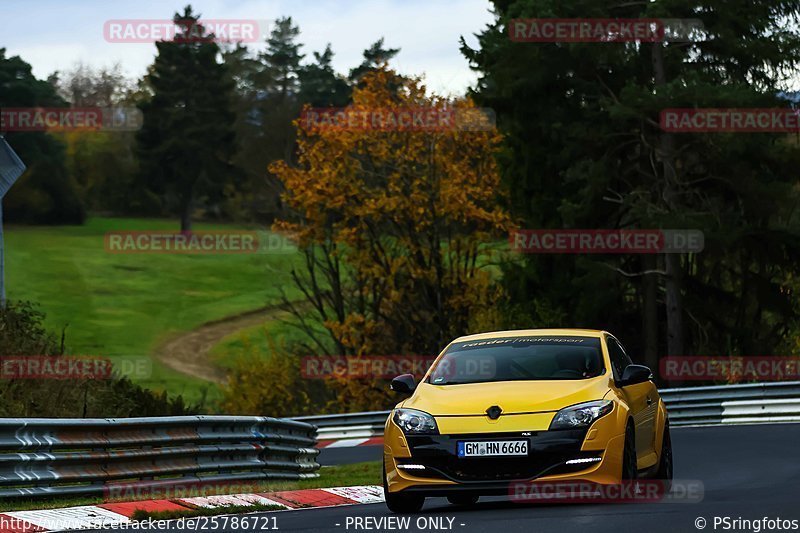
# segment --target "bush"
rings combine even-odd
[[[46,316],[36,309],[31,302],[9,302],[6,308],[0,307],[0,356],[7,355],[60,355],[63,351],[53,334],[47,332],[42,323]]]
[[[189,414],[190,409],[185,406],[181,397],[169,398],[166,393],[156,394],[133,383],[126,377],[113,376],[109,379],[56,380],[52,379],[0,379],[0,417],[120,417],[182,415]],[[28,302],[10,302],[5,309],[0,309],[0,366],[6,356],[64,356],[64,333],[59,340],[42,326],[45,315]]]
[[[36,132],[20,133],[9,137],[9,141],[28,168],[4,199],[4,213],[6,222],[30,224],[69,224],[82,225],[86,217],[86,211],[79,194],[78,186],[67,171],[65,164],[64,145],[52,135]]]
[[[266,336],[270,354],[266,357],[258,353],[252,345],[246,345],[247,354],[235,362],[229,374],[228,384],[222,388],[223,398],[221,406],[225,413],[240,415],[266,415],[275,417],[309,415],[319,414],[331,397],[322,381],[302,378],[300,370],[300,357],[289,350],[282,344],[277,344],[272,337]]]
[[[309,384],[304,382],[300,374],[298,359],[288,354],[280,353],[267,358],[252,356],[243,359],[236,363],[229,377],[229,384],[223,388],[222,407],[225,413],[247,415],[294,416],[313,413]]]

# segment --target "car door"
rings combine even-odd
[[[649,465],[641,463],[648,463],[655,451],[655,423],[658,402],[657,389],[651,380],[646,382],[627,386],[620,388],[631,410],[634,422],[637,457],[641,468]],[[633,362],[619,341],[610,334],[607,338],[607,344],[612,364],[612,372],[616,383],[620,381],[626,367]]]

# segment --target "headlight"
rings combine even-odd
[[[598,400],[574,405],[563,409],[557,412],[550,425],[550,429],[567,429],[587,427],[596,420],[612,411],[613,407],[613,402],[609,400]]]
[[[402,429],[405,434],[438,434],[438,430],[435,420],[432,415],[424,412],[412,409],[395,409],[393,417],[394,422]]]

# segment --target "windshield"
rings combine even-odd
[[[463,342],[452,344],[433,368],[427,382],[436,385],[444,385],[504,381],[543,380],[576,380],[592,378],[604,374],[604,368],[599,338],[571,336],[567,337],[515,337]]]

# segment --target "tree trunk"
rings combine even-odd
[[[684,349],[683,322],[683,306],[681,290],[682,270],[680,256],[676,254],[666,254],[665,260],[666,262],[666,300],[667,322],[667,355],[672,356],[677,356],[686,355]]]
[[[187,233],[191,231],[192,227],[192,203],[191,199],[187,199],[182,202],[181,211],[181,233]]]
[[[665,254],[666,275],[665,279],[666,299],[667,345],[667,356],[684,355],[683,314],[683,305],[681,292],[682,270],[680,256],[674,253]],[[675,200],[677,184],[677,175],[675,161],[675,139],[672,133],[661,132],[658,137],[657,150],[657,158],[662,162],[664,184],[663,197],[670,212],[674,213],[677,209]],[[661,43],[653,43],[652,50],[652,62],[656,88],[667,84],[663,53],[663,47]]]
[[[642,280],[642,311],[644,344],[644,363],[653,370],[654,374],[658,375],[659,360],[658,355],[658,318],[657,299],[658,279],[657,274],[652,272],[657,269],[657,256],[645,254],[642,257],[642,270],[649,273],[644,274]]]

